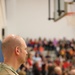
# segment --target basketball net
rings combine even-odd
[[[67,4],[67,8],[68,6],[67,11],[66,18],[68,25],[73,26],[75,26],[75,3],[71,3],[73,4]]]
[[[68,25],[75,26],[75,13],[71,12],[69,13],[68,13],[66,17]]]

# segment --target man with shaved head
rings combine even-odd
[[[25,42],[22,37],[15,35],[12,34],[8,36],[2,41],[2,50],[4,58],[4,62],[0,64],[0,75],[18,75],[16,71],[20,66],[21,64],[25,63],[27,55],[27,46]]]
[[[75,75],[75,68],[73,70],[72,68],[69,72],[69,75]]]
[[[54,68],[55,74],[56,75],[62,75],[62,71],[61,67],[57,66]]]

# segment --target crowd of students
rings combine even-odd
[[[65,38],[57,40],[56,39],[50,40],[45,39],[47,38],[42,39],[40,37],[37,41],[37,39],[33,40],[31,39],[27,39],[25,40],[28,47],[28,55],[27,62],[21,65],[19,69],[16,71],[21,75],[75,75],[75,41],[74,39],[68,40]],[[49,52],[53,51],[55,52],[54,54],[56,55],[55,59],[52,60],[51,53]],[[47,54],[43,53],[46,51]]]

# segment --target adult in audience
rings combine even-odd
[[[57,66],[54,68],[55,74],[56,75],[62,75],[62,71],[61,67]]]

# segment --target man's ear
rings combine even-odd
[[[16,56],[17,55],[21,54],[20,53],[20,47],[18,45],[15,49]]]

